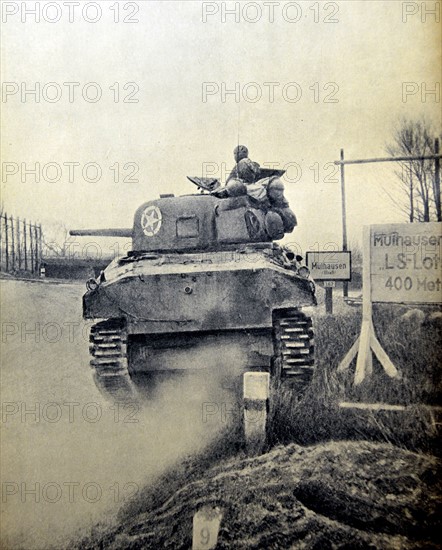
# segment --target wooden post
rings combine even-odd
[[[34,258],[33,239],[32,225],[30,222],[29,227],[30,247],[30,268],[31,273],[34,273]]]
[[[42,262],[42,228],[40,223],[39,225],[39,235],[38,242],[39,250],[40,262]]]
[[[329,314],[333,314],[333,288],[331,287],[326,287],[325,289],[326,293],[325,297],[326,313]]]
[[[377,339],[373,325],[372,314],[371,267],[371,230],[370,226],[365,226],[363,234],[363,300],[362,323],[360,335],[344,358],[338,366],[338,372],[342,372],[349,368],[352,361],[357,354],[356,372],[355,370],[354,384],[359,385],[368,377],[372,374],[372,349],[388,376],[392,378],[401,378],[400,374]]]
[[[23,233],[24,247],[24,268],[26,272],[28,270],[28,266],[27,247],[27,234],[26,219],[24,219],[23,222],[24,229]]]
[[[4,217],[5,223],[5,252],[6,268],[6,272],[10,271],[9,270],[9,250],[8,231],[8,220],[6,212]]]
[[[434,191],[435,197],[434,197],[437,216],[437,221],[442,221],[441,204],[440,176],[440,166],[439,147],[439,140],[437,137],[435,140],[435,155],[437,155],[435,159],[435,180]]]
[[[21,269],[21,237],[20,222],[20,218],[17,218],[16,233],[17,231],[17,249],[18,267],[19,272]]]
[[[2,216],[0,216],[0,272],[2,271],[3,267],[2,268],[3,256],[3,239],[2,222]]]
[[[10,216],[11,230],[11,260],[12,271],[16,270],[15,269],[15,239],[14,224],[14,220],[13,216]]]
[[[39,274],[40,266],[39,250],[38,239],[38,233],[37,224],[35,224],[34,227],[34,232],[35,252],[35,271],[38,275]]]
[[[244,414],[244,429],[247,455],[255,455],[261,453],[264,447],[266,439],[266,426],[268,405],[270,376],[269,373],[261,372],[246,372],[243,376]]]
[[[371,324],[372,316],[371,287],[370,258],[370,226],[365,226],[363,230],[363,292],[363,301],[362,322],[357,361],[354,383],[358,386],[365,378],[367,373],[366,368],[369,354],[371,354],[370,347]]]
[[[343,251],[347,251],[348,249],[347,235],[346,212],[345,182],[345,170],[343,162],[340,166],[341,182],[341,194],[342,216],[342,229],[343,247]],[[348,298],[348,282],[344,280],[343,285],[343,296]],[[344,151],[342,148],[340,152],[340,157],[341,161],[344,161]]]

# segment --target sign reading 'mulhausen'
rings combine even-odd
[[[351,278],[351,253],[346,251],[308,251],[306,255],[306,263],[314,280],[334,280],[349,281]]]
[[[370,236],[370,251],[372,302],[427,303],[442,303],[442,223],[429,222],[427,223],[376,225],[371,225]]]

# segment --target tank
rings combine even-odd
[[[87,282],[87,291],[83,298],[83,317],[95,321],[90,334],[91,365],[99,388],[112,396],[153,391],[164,378],[195,373],[222,380],[238,380],[245,371],[269,371],[272,386],[286,385],[301,396],[312,377],[314,365],[314,350],[312,321],[305,309],[316,305],[315,286],[301,258],[272,240],[268,225],[268,212],[255,206],[248,196],[220,198],[204,191],[204,180],[189,178],[200,186],[200,193],[181,196],[164,195],[144,203],[136,210],[132,228],[122,229],[71,230],[71,235],[82,236],[132,237],[132,249],[127,255],[114,259],[98,277]]]

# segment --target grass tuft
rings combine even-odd
[[[350,308],[336,316],[322,315],[315,317],[316,369],[313,381],[301,401],[284,386],[274,397],[270,436],[271,444],[295,442],[301,444],[312,444],[330,440],[359,439],[391,443],[408,450],[440,453],[439,441],[440,412],[430,407],[441,404],[442,383],[441,374],[442,356],[441,339],[442,325],[440,312],[432,310],[412,309],[396,305],[377,305],[374,310],[374,324],[378,339],[402,375],[400,380],[390,379],[374,357],[373,364],[373,375],[358,387],[354,387],[353,382],[355,361],[347,372],[337,375],[337,367],[359,334],[361,322],[361,310]],[[406,407],[405,411],[344,409],[339,406],[340,401],[402,405]]]

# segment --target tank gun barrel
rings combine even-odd
[[[107,229],[76,229],[70,230],[69,234],[72,236],[87,236],[112,237],[131,238],[133,233],[132,228],[111,228]]]

